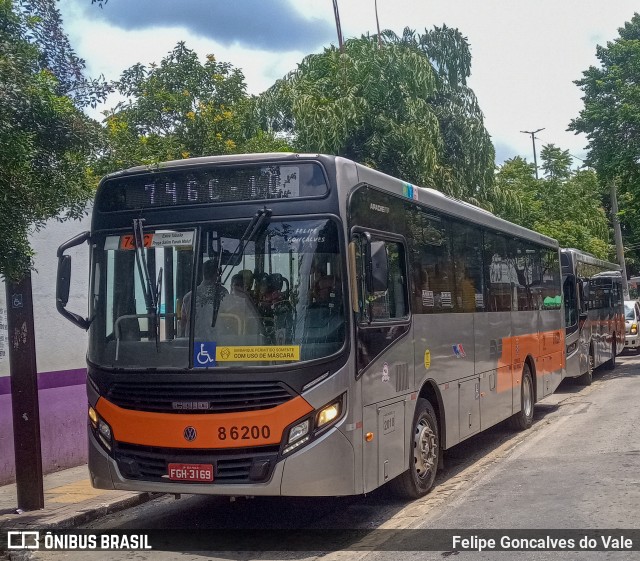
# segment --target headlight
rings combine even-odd
[[[111,440],[111,430],[108,424],[104,421],[103,420],[99,420],[98,426],[98,430],[101,436],[103,437],[109,441]]]
[[[288,444],[283,450],[283,454],[287,454],[309,441],[310,437],[309,433],[310,427],[310,419],[308,418],[293,426],[289,431],[287,442]]]
[[[312,440],[316,435],[323,432],[342,417],[343,409],[343,405],[346,395],[346,393],[319,409],[313,418],[307,418],[299,422],[290,428],[287,436],[286,447],[282,450],[282,454],[285,455],[301,447]]]
[[[100,417],[93,407],[90,406],[88,412],[89,420],[94,432],[94,434],[107,450],[111,452],[112,446],[112,431],[107,422]]]
[[[317,416],[316,427],[320,428],[325,425],[332,422],[340,416],[341,408],[341,401],[337,401],[322,408],[319,412]]]
[[[631,326],[631,328],[630,333],[634,335],[637,334],[638,328],[637,324],[635,323],[634,322]]]
[[[288,440],[288,444],[291,444],[308,434],[310,423],[308,418],[306,420],[296,425],[290,429],[289,434]]]

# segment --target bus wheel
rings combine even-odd
[[[611,349],[612,355],[610,359],[605,363],[605,368],[609,370],[613,370],[615,368],[616,364],[616,360],[617,342],[616,337],[614,336],[612,341],[612,345]]]
[[[513,428],[517,430],[524,430],[530,428],[533,421],[534,395],[532,377],[529,365],[525,364],[523,368],[521,388],[521,410],[510,418],[510,423]]]
[[[590,349],[588,360],[588,367],[587,372],[580,376],[576,380],[580,385],[589,386],[591,385],[593,378],[593,373],[595,360],[593,352],[593,349]]]
[[[438,425],[435,412],[428,400],[419,397],[417,401],[411,437],[409,459],[409,469],[390,482],[391,489],[397,495],[403,498],[415,499],[427,494],[432,487],[437,472],[440,455]]]

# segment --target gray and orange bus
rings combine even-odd
[[[561,259],[565,313],[566,339],[566,376],[575,379],[584,386],[592,383],[594,369],[601,366],[612,369],[616,366],[616,356],[624,350],[625,330],[625,318],[621,266],[599,259],[588,253],[572,248],[561,248]]]
[[[63,315],[89,332],[88,367],[88,414],[89,466],[93,485],[104,489],[231,495],[346,495],[366,493],[386,483],[405,496],[418,497],[430,491],[444,450],[508,418],[520,430],[531,426],[535,402],[555,391],[565,369],[565,332],[558,242],[431,189],[418,187],[340,157],[282,153],[196,158],[130,169],[104,177],[95,196],[91,230],[60,246],[57,306]],[[66,309],[71,269],[68,248],[88,242],[92,251],[88,319]]]

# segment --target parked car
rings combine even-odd
[[[625,349],[633,349],[638,350],[640,346],[640,337],[638,333],[638,329],[640,324],[640,304],[635,300],[629,300],[624,302],[625,312]]]

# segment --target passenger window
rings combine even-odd
[[[455,311],[460,312],[467,312],[484,311],[482,260],[482,231],[478,228],[463,224],[451,222],[455,271],[455,286],[456,290]]]
[[[419,239],[415,240],[419,253],[419,276],[417,280],[417,288],[420,299],[422,313],[440,313],[453,312],[457,303],[456,286],[454,275],[453,259],[448,225],[442,217],[434,214],[421,216],[421,226],[419,234]]]
[[[485,277],[487,281],[488,302],[486,304],[486,311],[510,311],[512,307],[512,287],[517,283],[517,276],[513,259],[509,259],[507,251],[507,240],[503,236],[486,231],[484,239],[484,253]]]

